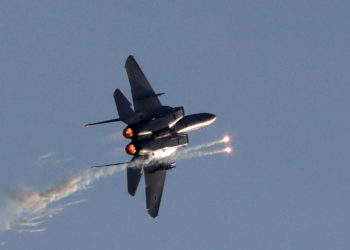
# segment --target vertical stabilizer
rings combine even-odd
[[[140,181],[142,174],[142,169],[140,168],[127,168],[127,177],[128,193],[132,196],[134,196],[137,190],[138,185]]]
[[[134,110],[131,108],[131,104],[121,91],[118,89],[116,89],[114,93],[114,97],[120,120],[124,120],[131,117],[135,114]]]

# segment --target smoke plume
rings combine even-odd
[[[227,135],[222,138],[223,139],[213,141],[208,143],[202,144],[196,146],[184,148],[179,150],[175,153],[174,158],[179,160],[184,159],[190,159],[190,158],[206,156],[221,153],[230,153],[232,152],[232,148],[228,146],[222,149],[208,150],[198,151],[201,149],[212,147],[219,144],[225,144],[230,142],[231,138]]]
[[[7,195],[5,202],[4,207],[0,209],[0,231],[33,232],[41,232],[47,230],[40,227],[46,220],[59,213],[66,207],[83,202],[83,200],[76,201],[60,204],[56,203],[78,191],[86,189],[99,179],[106,176],[112,175],[129,167],[137,167],[145,164],[145,162],[139,161],[135,161],[130,164],[124,164],[100,168],[91,168],[81,172],[69,178],[62,183],[49,189],[37,192],[29,189],[25,189],[18,195]],[[222,153],[230,153],[232,148],[228,147],[221,149],[198,151],[219,144],[229,142],[229,136],[223,137],[225,138],[196,146],[178,150],[173,157],[175,159],[187,159]]]
[[[59,201],[78,191],[86,189],[93,183],[103,177],[113,174],[126,168],[126,164],[117,166],[101,168],[89,169],[79,173],[65,181],[62,184],[41,192],[37,192],[25,189],[19,197],[15,196],[8,196],[6,199],[4,208],[0,210],[0,231],[11,230],[21,232],[40,232],[46,230],[43,228],[33,228],[44,222],[43,220],[49,218],[62,211],[65,207],[82,202],[83,201],[77,201],[68,203],[61,205],[53,206],[54,203]]]

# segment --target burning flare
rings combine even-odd
[[[232,148],[231,147],[227,147],[222,150],[227,153],[231,153],[232,152]]]
[[[225,143],[230,142],[231,139],[230,136],[226,135],[222,138],[221,142]]]

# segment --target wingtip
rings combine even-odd
[[[137,189],[138,188],[134,189],[128,187],[128,192],[130,196],[135,196]]]
[[[138,66],[136,61],[133,55],[129,55],[125,63],[125,68],[129,68],[128,67],[133,65],[136,64]]]
[[[132,60],[134,61],[135,60],[133,55],[129,55],[126,60],[126,64]]]
[[[128,192],[130,196],[134,197],[136,193],[132,193]]]
[[[148,214],[154,219],[158,218],[158,213],[154,214],[154,213],[151,212],[153,211],[147,210]]]
[[[119,88],[115,89],[115,90],[113,94],[114,97],[118,97],[116,96],[123,94]]]

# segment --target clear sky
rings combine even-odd
[[[60,183],[68,177],[92,165],[123,161],[130,159],[122,151],[127,142],[119,136],[125,125],[112,124],[84,129],[84,123],[116,118],[117,114],[112,95],[116,87],[121,88],[130,99],[129,85],[123,64],[129,54],[133,54],[156,91],[167,93],[160,98],[164,104],[175,106],[183,105],[187,114],[198,112],[211,112],[217,115],[216,123],[190,135],[190,144],[195,145],[217,139],[227,133],[233,135],[235,152],[232,156],[218,155],[179,161],[176,169],[168,172],[159,218],[152,220],[146,212],[143,180],[135,198],[130,197],[126,190],[126,174],[122,172],[95,182],[91,188],[74,194],[60,203],[84,199],[84,203],[68,207],[43,225],[48,231],[37,233],[0,232],[0,249],[58,249],[251,249],[350,250],[350,171],[349,166],[350,48],[350,3],[346,1],[91,1],[33,1],[1,0],[0,6],[0,205],[5,206],[7,195],[17,193],[24,187],[41,191]]]

